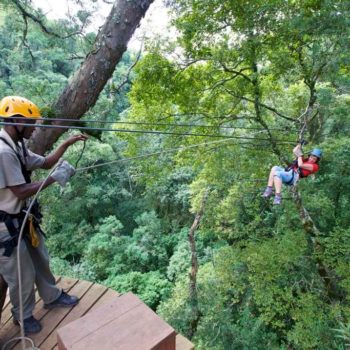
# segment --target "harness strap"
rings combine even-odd
[[[0,242],[0,248],[6,248],[2,256],[10,257],[14,249],[17,247],[18,243],[19,229],[18,224],[19,226],[22,224],[25,214],[22,209],[20,213],[16,214],[10,214],[4,211],[0,211],[0,222],[4,222],[5,225],[11,237],[10,239],[4,242]],[[31,183],[30,177],[31,173],[26,168],[26,167],[18,153],[8,141],[4,138],[0,136],[0,140],[2,141],[13,150],[19,162],[21,167],[21,171],[26,182],[27,183]],[[21,147],[25,147],[23,143]],[[16,219],[18,220],[16,226]],[[37,206],[38,209],[38,203]]]
[[[290,179],[287,183],[286,181],[286,185],[290,185],[294,183],[293,182],[295,174],[294,170],[292,170],[292,176],[291,181]]]
[[[4,248],[5,249],[3,255],[3,256],[8,257],[10,257],[12,254],[15,248],[17,247],[18,243],[18,237],[14,237],[4,242],[0,242],[0,248]]]
[[[293,170],[293,178],[294,176],[294,171],[295,171],[299,174],[299,178],[305,178],[309,176],[307,175],[305,175],[302,168],[298,167],[298,163],[297,160],[294,160],[293,162],[288,165],[285,169],[287,171]],[[291,181],[286,184],[290,184],[293,179]]]
[[[9,240],[2,242],[0,242],[0,248],[5,248],[5,250],[3,254],[3,256],[10,257],[13,251],[16,247],[18,245],[19,231],[19,227],[18,227],[22,222],[24,217],[23,213],[17,214],[10,214],[6,212],[2,211],[0,211],[0,222],[4,222],[5,225],[9,233],[11,238]],[[16,228],[15,221],[16,219],[17,221],[17,226]]]
[[[18,240],[21,227],[26,213],[25,209],[22,209],[21,213],[17,214],[10,214],[0,210],[0,222],[4,222],[9,233],[11,238],[8,240],[0,243],[0,248],[5,248],[3,255],[9,257],[18,244]],[[39,205],[36,201],[34,207],[36,207],[33,214],[31,214],[31,219],[26,222],[25,227],[25,231],[26,235],[22,237],[28,239],[34,248],[37,248],[39,244],[39,238],[38,233],[45,237],[47,237],[40,227],[40,223],[42,216],[38,207]]]
[[[302,170],[304,169],[298,168],[298,170],[300,178],[305,178],[309,175],[305,175],[303,171]]]
[[[26,167],[21,158],[17,152],[12,146],[5,138],[1,137],[0,138],[1,142],[2,141],[13,150],[17,157],[20,163],[21,169],[21,171],[26,182],[27,183],[31,183],[31,179],[30,178],[31,172],[26,169]],[[25,147],[23,143],[22,146],[25,150]]]

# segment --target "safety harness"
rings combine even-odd
[[[22,208],[20,213],[14,214],[10,214],[4,211],[0,211],[0,222],[4,222],[5,225],[11,237],[8,241],[0,242],[0,248],[4,248],[3,256],[10,257],[13,252],[13,250],[17,247],[20,230],[24,219],[26,215],[26,207]],[[40,212],[39,203],[36,201],[33,205],[31,211],[30,217],[25,226],[24,231],[26,233],[25,237],[31,242],[32,246],[36,247],[39,245],[39,241],[38,232],[44,235],[44,234],[39,225],[41,221],[42,216]],[[22,173],[26,183],[31,183],[31,177],[30,179],[31,172],[27,170],[25,165],[22,160],[20,156],[17,152],[8,141],[4,138],[0,136],[0,140],[2,141],[13,150],[17,157],[20,163]],[[23,150],[24,154],[27,154],[24,148]],[[23,143],[21,147],[24,147]]]
[[[290,185],[293,184],[294,179],[295,175],[295,173],[297,173],[299,174],[299,178],[304,178],[308,176],[304,174],[301,168],[298,167],[298,162],[299,161],[295,160],[293,162],[288,165],[285,169],[287,171],[293,170],[292,171],[292,176],[291,180],[289,180],[286,184],[286,185]]]

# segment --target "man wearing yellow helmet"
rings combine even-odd
[[[36,193],[42,185],[42,181],[32,183],[30,179],[30,172],[38,168],[49,169],[57,163],[69,147],[78,141],[86,141],[86,135],[75,135],[70,137],[47,157],[40,156],[25,148],[24,139],[29,139],[35,128],[34,124],[41,116],[39,109],[35,104],[24,98],[16,96],[7,96],[0,101],[0,116],[6,123],[0,133],[0,273],[8,284],[14,322],[18,323],[20,311],[19,302],[17,260],[17,246],[20,245],[22,276],[22,292],[25,334],[36,333],[41,330],[41,323],[34,318],[32,313],[35,305],[34,283],[36,284],[39,294],[43,300],[46,308],[51,308],[63,306],[68,307],[78,304],[78,298],[67,294],[55,286],[55,279],[50,270],[48,253],[44,244],[44,240],[39,225],[40,214],[37,204],[33,208],[31,219],[26,226],[25,237],[22,241],[18,242],[19,232],[24,218],[26,206],[26,200]],[[54,171],[44,184],[43,189],[57,181],[63,187],[75,172],[73,167],[64,160]],[[12,125],[14,123],[21,125]]]

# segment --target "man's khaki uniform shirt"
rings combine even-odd
[[[21,169],[21,165],[14,150],[16,150],[27,170],[31,171],[42,167],[46,158],[27,150],[28,155],[24,160],[22,149],[20,145],[16,145],[7,132],[3,128],[0,131],[0,137],[6,139],[13,149],[0,139],[0,210],[4,211],[10,214],[18,214],[25,204],[25,201],[18,199],[8,187],[27,183],[26,182]],[[0,221],[0,242],[10,238],[4,223]]]

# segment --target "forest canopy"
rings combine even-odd
[[[92,131],[84,149],[78,143],[67,153],[66,160],[79,168],[112,162],[77,174],[66,187],[52,186],[40,195],[52,267],[55,273],[97,282],[121,292],[133,291],[180,333],[190,338],[198,349],[346,349],[350,341],[350,214],[350,141],[348,135],[350,128],[350,3],[343,0],[299,0],[229,1],[167,0],[167,4],[177,35],[170,39],[166,36],[146,41],[142,52],[127,50],[101,92],[97,101],[83,116],[84,126],[119,129],[119,132]],[[17,95],[29,98],[40,106],[46,118],[53,117],[55,104],[62,91],[88,56],[94,52],[97,33],[79,31],[90,14],[81,12],[75,22],[68,20],[49,20],[25,1],[3,1],[0,5],[0,96]],[[297,188],[283,187],[281,206],[273,206],[272,202],[261,197],[271,167],[293,161],[292,149],[301,137],[305,139],[304,154],[316,147],[323,150],[319,173],[299,181]],[[40,19],[42,25],[22,15],[16,3],[23,3],[27,12]],[[37,179],[45,176],[43,172],[34,174]]]

